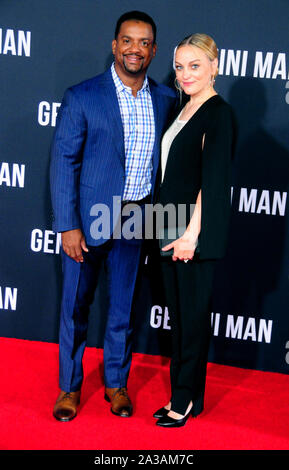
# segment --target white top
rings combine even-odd
[[[179,119],[180,113],[175,120],[168,129],[164,135],[162,139],[161,148],[161,160],[162,178],[162,182],[163,180],[168,156],[171,145],[173,141],[176,136],[184,126],[185,125],[187,121],[181,120]]]

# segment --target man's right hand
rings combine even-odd
[[[62,241],[62,247],[65,253],[77,262],[83,262],[83,251],[87,252],[89,251],[86,245],[86,242],[83,234],[80,229],[75,229],[67,231],[61,233]]]

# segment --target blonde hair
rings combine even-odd
[[[178,49],[183,46],[187,45],[191,45],[199,48],[204,51],[209,59],[209,60],[213,61],[213,60],[218,58],[218,50],[215,41],[209,35],[202,33],[195,33],[183,39],[178,45],[176,49]],[[218,74],[218,67],[214,76],[215,78]]]

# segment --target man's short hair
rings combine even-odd
[[[121,26],[125,21],[134,20],[141,21],[150,24],[152,28],[153,32],[154,40],[154,44],[156,41],[156,25],[152,18],[147,14],[143,12],[139,11],[129,11],[131,12],[124,13],[118,20],[116,24],[115,33],[115,39],[117,39]]]

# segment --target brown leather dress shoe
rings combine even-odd
[[[69,392],[61,391],[56,401],[53,411],[53,415],[56,419],[60,421],[65,422],[72,420],[76,416],[77,412],[77,406],[80,402],[80,391],[73,392]]]
[[[113,405],[111,407],[111,412],[117,416],[126,417],[131,417],[133,409],[131,401],[128,395],[126,387],[118,388],[109,388],[105,387],[105,394],[104,398]]]

